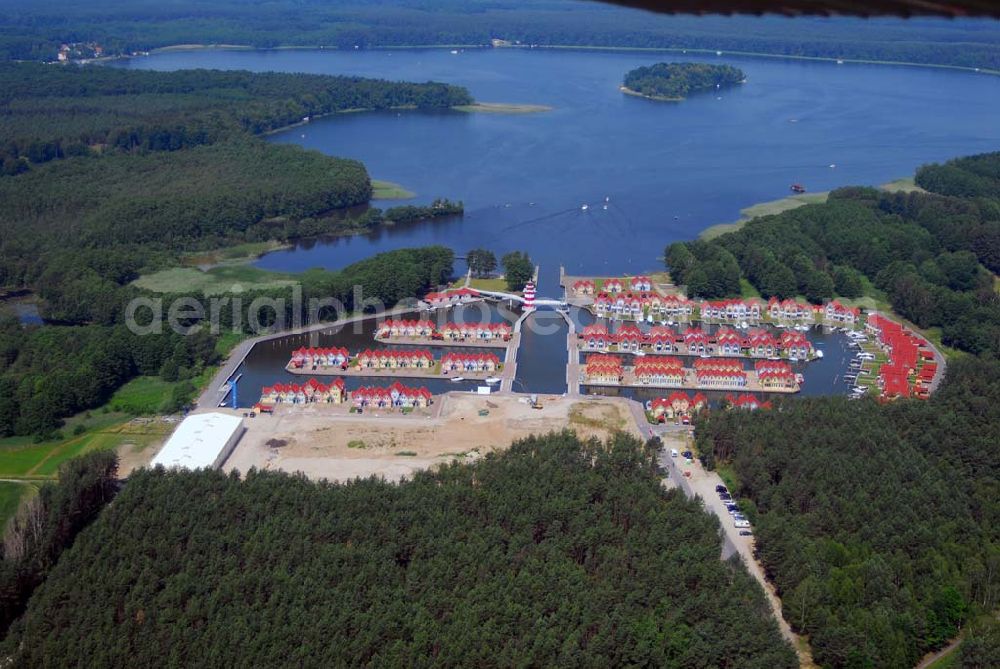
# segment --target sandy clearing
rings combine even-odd
[[[641,437],[632,422],[626,401],[594,401],[541,396],[542,409],[533,409],[517,397],[480,396],[456,393],[438,398],[438,406],[406,416],[394,413],[367,413],[361,416],[315,407],[280,407],[274,416],[265,416],[245,421],[247,432],[223,467],[227,471],[246,471],[252,467],[303,473],[310,478],[340,481],[373,475],[395,480],[455,458],[473,458],[491,451],[505,448],[513,441],[527,436],[570,427],[583,437],[605,438],[618,428]],[[477,414],[483,408],[490,412],[485,417]]]

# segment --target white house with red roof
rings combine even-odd
[[[595,350],[605,350],[609,347],[613,340],[608,331],[607,327],[598,323],[585,326],[579,335],[579,340],[584,348]]]
[[[596,291],[596,286],[594,281],[586,279],[581,279],[574,282],[571,287],[573,292],[577,295],[587,295],[585,296],[593,295]]]
[[[629,284],[632,291],[643,292],[651,292],[653,287],[652,280],[647,276],[636,276],[629,279]]]
[[[622,281],[616,278],[603,280],[603,291],[613,294],[624,292],[625,287]]]
[[[435,331],[435,327],[432,321],[424,319],[416,320],[400,319],[396,320],[392,319],[387,319],[379,325],[376,334],[376,338],[420,337],[432,337]]]
[[[414,388],[396,382],[387,387],[361,387],[351,393],[352,402],[355,407],[363,409],[368,408],[420,408],[429,406],[432,402],[432,395],[426,387]]]
[[[350,360],[350,355],[346,348],[340,347],[302,347],[293,351],[288,366],[297,369],[311,369],[337,367],[346,367]]]
[[[446,353],[441,360],[441,370],[444,375],[455,372],[493,372],[499,368],[500,362],[497,356],[492,353],[485,352],[481,353]]]
[[[392,369],[428,369],[434,366],[434,357],[430,350],[425,349],[417,350],[367,349],[357,355],[357,365],[360,370],[369,369],[373,370]]]
[[[589,383],[609,384],[616,385],[622,382],[624,374],[624,368],[621,360],[618,356],[602,354],[593,354],[586,357],[584,372],[585,377]]]
[[[681,338],[686,348],[687,353],[693,355],[701,355],[709,352],[710,338],[708,334],[700,328],[688,328],[682,333]]]
[[[743,338],[733,329],[726,327],[722,327],[715,333],[714,340],[715,341],[713,353],[717,355],[728,356],[740,356],[743,346]]]
[[[291,383],[278,383],[262,388],[259,404],[263,406],[273,406],[281,403],[300,404],[320,402],[325,403],[343,403],[346,399],[345,385],[343,379],[337,378],[328,383],[310,379],[303,384]]]
[[[784,361],[761,360],[755,363],[755,370],[761,387],[769,389],[798,389],[798,382],[795,374],[788,363]]]
[[[824,320],[829,323],[834,323],[848,326],[852,326],[857,323],[860,317],[860,308],[848,307],[842,304],[837,300],[832,300],[825,305],[822,312]]]
[[[665,419],[688,418],[706,408],[708,404],[707,399],[702,393],[696,393],[693,398],[683,391],[675,391],[668,396],[653,399],[650,403],[650,411],[654,419],[661,422]]]
[[[667,356],[650,356],[637,359],[633,371],[636,382],[646,385],[669,386],[677,386],[682,384],[685,378],[685,372],[682,361],[678,358]]]
[[[469,302],[481,299],[481,294],[475,290],[467,287],[463,287],[458,289],[447,290],[442,292],[431,292],[424,296],[423,301],[433,308],[437,308],[446,307]]]

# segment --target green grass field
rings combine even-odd
[[[389,181],[377,180],[371,180],[373,190],[372,199],[379,200],[401,200],[414,198],[416,194],[400,185]]]
[[[730,232],[738,230],[751,220],[758,217],[777,214],[809,204],[825,203],[830,192],[819,192],[793,195],[776,200],[755,204],[740,211],[740,219],[731,223],[723,223],[711,226],[702,231],[699,236],[702,239],[709,240]]]
[[[95,416],[79,423],[87,426],[87,431],[75,436],[68,430],[62,438],[38,443],[34,443],[31,437],[13,437],[0,439],[0,478],[21,478],[31,480],[54,479],[62,463],[71,458],[91,451],[116,449],[125,444],[132,444],[141,450],[152,443],[160,441],[170,429],[170,425],[159,421],[145,425],[136,425],[119,413],[109,413]]]
[[[158,293],[182,293],[200,292],[207,296],[231,293],[237,286],[242,290],[282,287],[294,285],[298,282],[294,275],[267,271],[245,264],[215,266],[206,271],[193,267],[180,267],[167,269],[143,276],[132,282],[138,287]]]
[[[185,266],[212,266],[227,263],[240,263],[252,261],[266,253],[288,246],[276,241],[266,241],[262,242],[249,242],[210,251],[185,254],[181,259]]]
[[[913,177],[904,177],[879,186],[880,189],[889,192],[928,192],[916,185]]]
[[[131,415],[149,415],[163,412],[168,409],[167,404],[171,401],[174,389],[184,381],[168,382],[158,377],[140,376],[131,380],[116,391],[108,403],[111,410]],[[196,390],[203,388],[209,383],[216,370],[215,366],[204,370],[197,376],[189,380]]]
[[[503,278],[472,278],[470,284],[470,288],[485,290],[507,292],[508,288],[506,282]],[[451,284],[450,288],[459,288],[465,285],[465,277],[460,277]]]

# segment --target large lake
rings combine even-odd
[[[659,268],[666,243],[695,236],[708,225],[735,220],[743,206],[787,196],[789,184],[798,181],[814,192],[851,184],[878,184],[909,175],[922,163],[1000,148],[1000,78],[983,74],[920,68],[745,58],[625,52],[518,50],[416,50],[344,52],[286,51],[196,51],[165,53],[124,62],[122,66],[166,70],[197,67],[358,75],[410,81],[436,80],[467,86],[477,100],[551,105],[552,112],[524,115],[388,112],[337,115],[274,135],[272,139],[364,161],[373,177],[398,182],[418,194],[413,202],[428,202],[438,195],[465,201],[466,215],[460,220],[386,228],[370,235],[307,243],[261,258],[259,266],[291,272],[317,266],[335,268],[388,249],[441,243],[461,252],[480,245],[500,252],[525,248],[542,267],[542,293],[554,294],[560,263],[571,273],[624,273]],[[623,95],[618,89],[625,71],[640,65],[677,59],[731,63],[748,73],[746,85],[674,104],[653,102]]]

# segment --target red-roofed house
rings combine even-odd
[[[579,336],[579,340],[584,348],[598,350],[606,350],[612,340],[605,325],[595,323],[584,327]]]
[[[680,385],[684,382],[685,373],[682,361],[677,358],[665,356],[647,356],[637,360],[634,367],[634,377],[639,384],[663,386]]]
[[[624,373],[622,362],[618,356],[599,354],[595,354],[587,357],[584,370],[585,377],[589,383],[616,384],[621,383]]]
[[[476,290],[465,287],[441,292],[433,292],[426,294],[423,300],[433,307],[444,307],[467,302],[480,298],[481,294]]]
[[[629,281],[630,286],[633,291],[648,292],[652,290],[652,280],[647,276],[634,276]]]

